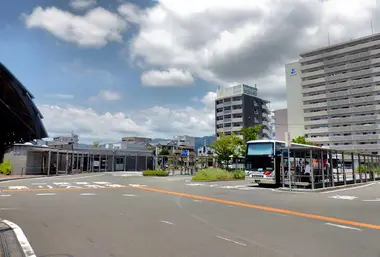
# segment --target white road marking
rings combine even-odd
[[[12,195],[8,194],[6,195],[0,195],[0,197],[8,197]]]
[[[32,183],[32,185],[46,185],[48,183]]]
[[[380,198],[377,198],[373,200],[362,200],[365,202],[379,202],[380,200]]]
[[[101,176],[103,176],[106,174],[98,174],[94,175],[91,175],[79,177],[72,177],[64,180],[73,180],[80,179],[89,178]]]
[[[82,193],[79,195],[86,196],[93,196],[97,194],[93,193]]]
[[[189,183],[191,184],[187,184],[185,185],[192,186],[202,186],[206,184],[196,183]]]
[[[10,227],[12,228],[23,251],[25,256],[28,257],[37,257],[34,251],[26,237],[22,230],[19,226],[12,222],[7,220],[0,220],[5,223]]]
[[[66,189],[73,188],[78,188],[79,189],[83,187],[75,186],[73,186],[69,185],[65,187]]]
[[[20,208],[0,208],[0,210],[20,210]]]
[[[28,189],[28,187],[24,186],[9,186],[8,189],[12,190],[16,189],[17,190]]]
[[[147,185],[133,184],[129,184],[129,186],[136,187],[144,187]]]
[[[86,182],[73,182],[76,184],[81,185],[86,185],[90,183]]]
[[[48,196],[57,195],[54,193],[40,193],[35,195],[39,196]]]
[[[373,183],[371,183],[367,184],[354,187],[340,189],[329,191],[322,192],[322,194],[326,194],[331,193],[343,191],[354,190],[366,187],[371,186],[378,183],[375,182]]]
[[[331,196],[328,198],[336,199],[349,200],[353,200],[359,197],[352,196],[348,196],[334,195],[336,196]]]
[[[65,182],[53,182],[54,185],[71,185],[69,183]]]
[[[104,186],[114,188],[121,187],[125,187],[123,185],[115,184],[108,184]]]
[[[232,240],[224,237],[218,236],[217,237],[217,238],[230,242],[243,246],[246,246],[246,244]]]
[[[86,187],[93,188],[104,188],[104,186],[96,185],[86,185]]]
[[[39,188],[43,188],[43,186],[38,186]]]
[[[331,223],[325,223],[325,225],[333,226],[336,227],[340,228],[353,230],[360,231],[361,231],[361,229],[354,227],[347,226]]]
[[[131,197],[135,197],[135,195],[133,194],[123,194],[123,196]]]
[[[93,182],[94,184],[105,185],[110,184],[110,182]]]
[[[46,186],[51,189],[53,188],[53,187],[49,185]]]
[[[195,200],[192,201],[196,202],[202,202],[202,200],[200,200],[195,199]]]
[[[162,220],[159,221],[162,223],[169,224],[170,225],[174,225],[174,223],[168,221]]]

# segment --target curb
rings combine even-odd
[[[288,188],[281,188],[283,187],[277,188],[278,191],[291,192],[307,192],[311,193],[328,192],[343,189],[355,188],[359,188],[365,186],[369,186],[377,183],[377,181],[370,181],[372,182],[359,183],[347,185],[343,185],[334,187],[326,188],[322,188],[311,190],[313,189],[293,189],[289,190]]]
[[[21,228],[16,224],[8,220],[0,219],[0,223],[3,223],[1,227],[3,228],[2,230],[1,241],[2,249],[1,249],[3,256],[16,256],[33,257],[37,257],[27,238]],[[3,252],[6,251],[8,255]],[[3,227],[7,227],[6,229]]]
[[[18,180],[31,179],[36,179],[41,178],[48,177],[50,176],[40,176],[36,177],[28,177],[12,178],[0,179],[0,183],[3,182]]]

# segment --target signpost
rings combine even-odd
[[[291,190],[291,175],[290,158],[290,153],[291,139],[290,134],[289,132],[285,132],[286,143],[286,147],[288,148],[287,154],[288,160],[287,159],[288,163],[288,172],[289,186],[289,190]]]

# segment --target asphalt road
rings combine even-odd
[[[380,233],[379,205],[380,201],[380,184],[374,183],[358,188],[322,193],[300,193],[282,192],[269,188],[258,188],[246,182],[196,183],[190,181],[189,177],[150,178],[121,176],[122,173],[95,174],[13,181],[0,183],[0,217],[14,222],[23,229],[37,255],[41,257],[71,257],[105,257],[109,256],[124,257],[166,256],[164,257],[245,256],[276,257],[281,256],[336,257],[345,256],[380,256],[380,247],[378,240]]]

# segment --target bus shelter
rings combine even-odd
[[[281,172],[281,181],[282,187],[295,188],[314,189],[332,187],[343,185],[361,183],[372,181],[380,180],[380,156],[365,153],[341,151],[312,146],[310,147],[281,147],[281,162],[280,166]]]

